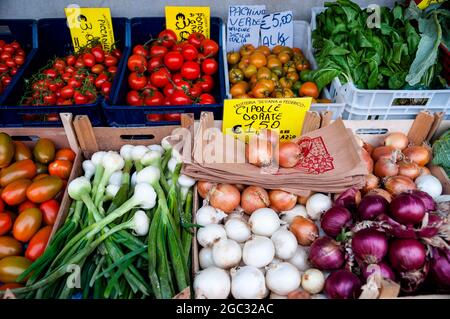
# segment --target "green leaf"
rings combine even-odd
[[[403,8],[401,6],[397,5],[398,6],[395,6],[393,10],[392,11],[392,12],[394,19],[402,20],[403,18]]]
[[[408,45],[408,49],[410,53],[416,52],[418,45],[420,41],[420,37],[413,26],[408,22],[405,25],[405,30],[406,38]]]
[[[336,69],[326,68],[322,68],[324,69],[320,69],[313,71],[312,72],[312,77],[313,81],[318,87],[319,91],[320,91],[331,82],[336,77],[341,73],[340,70]]]
[[[396,73],[392,76],[389,78],[388,85],[390,89],[401,89],[405,84],[405,78],[406,72],[404,73]]]

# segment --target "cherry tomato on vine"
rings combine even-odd
[[[129,87],[135,90],[139,90],[144,88],[147,83],[147,78],[141,73],[135,72],[131,72],[128,77],[128,81]]]
[[[131,55],[128,60],[127,65],[129,70],[132,71],[141,72],[145,71],[147,63],[146,58],[141,55]]]
[[[203,60],[202,64],[201,69],[202,67],[202,72],[207,75],[212,75],[216,73],[218,69],[218,65],[217,61],[211,58],[210,58]]]
[[[200,46],[202,42],[205,38],[205,36],[201,33],[195,32],[191,34],[190,34],[187,41],[198,49],[200,49]]]
[[[169,29],[164,29],[166,30],[161,31],[158,36],[158,42],[162,45],[167,48],[171,48],[177,41],[177,37],[175,32],[174,31]]]
[[[167,53],[164,57],[164,63],[167,68],[172,71],[174,71],[179,70],[182,66],[184,61],[183,56],[180,52],[179,52],[172,51]]]
[[[197,79],[200,75],[200,65],[197,63],[192,61],[188,61],[183,64],[181,68],[181,73],[182,77],[187,78],[185,79],[192,80]]]

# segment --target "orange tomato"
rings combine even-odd
[[[283,47],[284,46],[278,45],[277,45],[273,47],[272,52],[274,54],[278,55],[281,51]]]
[[[271,95],[268,87],[263,83],[258,82],[254,87],[251,92],[255,98],[265,98]]]
[[[292,50],[294,54],[303,55],[303,53],[301,49],[297,47],[294,47]]]
[[[33,182],[37,181],[46,177],[50,176],[50,175],[46,173],[42,173],[37,175],[33,178]]]
[[[25,201],[19,205],[18,209],[18,213],[20,213],[29,208],[36,208],[37,206],[36,204],[28,200]]]
[[[315,83],[311,82],[306,82],[304,83],[303,83],[299,90],[299,96],[303,96],[312,97],[315,99],[317,99],[319,95],[319,91],[317,86]]]
[[[4,202],[10,206],[18,205],[19,204],[23,202],[26,198],[26,192],[27,188],[31,185],[31,181],[27,179],[19,179],[9,184],[4,188],[2,192],[1,197]]]
[[[258,70],[256,66],[252,64],[251,64],[244,70],[244,74],[245,78],[249,79],[250,78],[255,74],[257,74]]]
[[[272,72],[266,67],[261,67],[259,70],[258,68],[257,77],[258,80],[263,79],[270,79],[271,75]]]
[[[241,56],[245,56],[249,55],[255,51],[255,47],[251,44],[245,44],[240,48],[239,52]]]
[[[75,152],[68,148],[64,148],[59,150],[58,150],[55,156],[55,160],[66,160],[72,162],[75,160],[75,156],[76,156]]]
[[[248,90],[249,89],[249,85],[248,83],[244,81],[240,81],[232,86],[230,90],[232,97],[234,97],[245,94]]]
[[[286,52],[280,52],[282,53],[278,54],[278,58],[281,62],[283,64],[288,63],[286,62],[290,61],[290,55]]]
[[[257,51],[263,53],[266,57],[270,55],[271,53],[270,48],[264,45],[262,45],[258,47],[255,51]]]
[[[267,79],[262,79],[258,81],[260,82],[258,83],[260,83],[266,86],[271,94],[275,88],[275,84],[274,81]]]
[[[234,65],[234,64],[238,63],[241,57],[239,52],[231,52],[227,54],[227,60],[228,64]]]
[[[267,64],[267,60],[265,55],[263,53],[259,52],[255,52],[250,55],[250,63],[252,64],[258,68],[265,66]]]
[[[14,223],[13,230],[13,234],[14,238],[22,242],[28,242],[39,229],[41,225],[42,219],[42,215],[40,210],[36,208],[31,208],[24,211],[19,215]]]
[[[276,57],[272,58],[268,58],[267,63],[267,67],[270,69],[272,69],[276,67],[282,68],[282,64],[280,60]]]

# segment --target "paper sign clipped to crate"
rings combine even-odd
[[[224,101],[223,126],[223,133],[228,134],[233,134],[237,137],[243,138],[247,134],[253,134],[258,133],[260,129],[267,129],[278,130],[279,134],[281,140],[291,140],[300,136],[306,112],[309,110],[312,100],[311,98],[290,98],[288,99],[230,99]]]
[[[256,48],[259,44],[260,37],[259,35],[261,22],[266,13],[266,9],[265,5],[230,5],[228,12],[227,35],[227,47],[228,51],[238,51],[243,44],[253,44]]]
[[[271,49],[277,45],[293,47],[293,16],[292,11],[285,11],[283,12],[278,12],[266,15],[262,19],[260,28],[261,34],[260,44],[267,46]]]
[[[109,8],[89,8],[69,7],[64,9],[67,19],[67,23],[70,31],[75,52],[78,52],[80,48],[90,44],[94,39],[98,39],[101,43],[104,50],[110,51],[115,41],[110,10]]]
[[[184,41],[188,38],[190,34],[197,32],[202,33],[206,38],[210,38],[210,7],[187,7],[165,6],[166,28],[173,30],[177,34],[178,40]]]

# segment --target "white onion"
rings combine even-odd
[[[285,229],[279,229],[271,236],[271,240],[273,241],[276,253],[276,257],[286,260],[292,258],[294,255],[298,246],[296,237],[293,233]]]
[[[226,215],[226,214],[222,212],[217,210],[213,207],[208,205],[206,205],[202,207],[196,212],[196,224],[200,225],[205,226],[209,224],[218,224]]]
[[[321,215],[332,207],[332,203],[331,199],[327,196],[323,194],[319,193],[316,193],[309,198],[306,203],[306,210],[308,215],[311,219],[316,220],[320,219]]]
[[[291,258],[287,261],[292,264],[300,271],[304,271],[311,267],[308,261],[308,255],[309,257],[308,249],[305,247],[298,245],[296,250],[292,258]]]
[[[265,278],[262,272],[258,268],[251,266],[245,266],[230,270],[231,278],[231,293],[235,299],[263,299],[267,294],[267,290],[265,282]]]
[[[282,220],[287,223],[290,224],[292,223],[293,219],[297,216],[301,216],[306,218],[308,217],[307,212],[305,206],[301,205],[296,205],[295,207],[290,210],[286,211],[282,211],[280,215]]]
[[[269,238],[260,236],[253,236],[250,240],[245,243],[243,250],[243,260],[246,265],[253,266],[259,268],[267,266],[274,258],[275,254],[275,249],[273,243]]]
[[[442,191],[442,185],[439,180],[434,176],[429,174],[427,175],[423,175],[416,178],[415,182],[419,190],[428,193],[431,197],[435,198],[441,195]]]
[[[228,238],[232,239],[239,243],[242,243],[246,241],[250,238],[251,234],[250,228],[249,226],[243,219],[234,217],[236,218],[234,218],[228,219],[226,223],[225,222],[225,227],[226,233]]]
[[[272,291],[269,297],[269,299],[287,299],[287,296],[285,296],[279,295],[273,292]]]
[[[301,283],[303,289],[309,293],[314,294],[316,294],[322,291],[324,287],[325,282],[325,278],[323,274],[320,270],[313,268],[311,268],[304,272],[302,276]]]
[[[229,296],[230,292],[231,285],[230,278],[228,272],[222,269],[215,267],[210,267],[199,272],[196,276],[194,280],[193,287],[195,294],[195,299],[225,299]]]
[[[214,263],[216,266],[224,269],[228,269],[236,266],[240,263],[242,256],[242,250],[240,246],[236,241],[229,239],[222,239],[214,244],[212,248],[212,255]]]
[[[219,240],[226,239],[226,233],[224,228],[223,225],[214,224],[210,224],[200,228],[199,229],[197,233],[197,239],[199,243],[202,247],[210,247],[215,243],[219,241]]]
[[[199,261],[200,267],[201,269],[205,269],[209,267],[214,266],[214,263],[212,255],[212,249],[208,247],[204,247],[206,248],[202,248],[199,253]]]
[[[301,277],[300,273],[296,267],[291,264],[286,262],[283,262],[278,264],[270,266],[266,274],[266,284],[269,289],[275,293],[279,295],[287,295],[291,292],[299,288],[301,281]]]
[[[273,209],[267,208],[260,208],[253,212],[249,219],[249,223],[251,227],[252,232],[257,235],[266,236],[271,237],[273,233],[279,229],[280,225],[280,220],[278,215]]]

